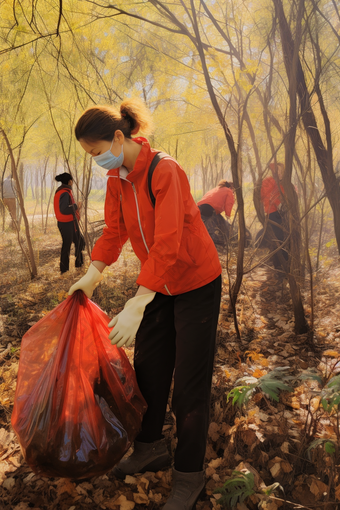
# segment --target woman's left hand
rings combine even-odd
[[[129,347],[135,338],[141,322],[143,318],[145,308],[154,298],[156,293],[143,287],[139,293],[137,292],[136,296],[126,302],[124,309],[107,325],[114,328],[109,335],[112,344],[116,344],[118,348],[124,346]],[[143,289],[146,289],[148,292],[144,294]]]

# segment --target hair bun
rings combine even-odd
[[[60,182],[65,185],[67,185],[70,180],[74,180],[73,179],[72,175],[66,172],[65,172],[61,174],[58,174],[55,178],[56,181]]]

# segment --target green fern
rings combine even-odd
[[[258,380],[254,378],[256,382],[251,384],[246,385],[238,386],[232,389],[227,395],[227,402],[232,398],[232,403],[233,405],[237,404],[240,408],[244,404],[248,403],[257,386],[257,381]],[[241,382],[240,380],[235,382]],[[249,382],[250,377],[247,381]]]
[[[255,494],[254,485],[255,487],[254,476],[251,472],[247,473],[243,473],[239,471],[233,471],[231,478],[225,481],[224,485],[222,487],[215,490],[214,493],[218,493],[222,495],[216,502],[223,507],[232,510],[238,503],[242,503],[246,498],[254,494]]]
[[[325,383],[315,370],[311,369],[310,370],[304,371],[298,378],[302,380],[308,380],[310,379],[318,382],[322,389],[317,391],[313,391],[312,394],[317,394],[321,396],[321,403],[323,408],[326,412],[330,413],[334,407],[338,407],[340,402],[340,374],[333,376],[324,386],[324,382]]]
[[[321,393],[321,402],[324,409],[326,411],[329,413],[332,411],[333,407],[338,407],[340,400],[340,375],[337,375],[330,379],[330,380],[322,390]]]
[[[332,440],[325,438],[321,438],[313,441],[310,445],[307,450],[307,454],[309,458],[310,456],[310,451],[315,448],[321,445],[323,445],[325,452],[329,454],[331,457],[336,451],[336,445]]]
[[[309,369],[307,370],[302,372],[298,377],[298,379],[303,380],[313,380],[317,381],[321,386],[323,383],[322,377],[313,369]]]
[[[290,367],[277,367],[272,371],[257,379],[254,377],[243,377],[235,382],[244,384],[237,386],[230,391],[227,396],[227,402],[231,397],[233,406],[235,403],[239,406],[246,405],[249,401],[252,395],[257,391],[261,391],[277,402],[279,401],[279,391],[293,391],[293,387],[292,387],[286,383],[294,378],[287,373]]]

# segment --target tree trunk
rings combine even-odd
[[[239,220],[238,223],[238,246],[236,272],[236,278],[231,288],[229,288],[229,292],[234,319],[235,327],[238,338],[240,338],[240,333],[238,327],[236,313],[236,304],[239,291],[242,283],[243,275],[243,269],[245,242],[245,236],[246,232],[245,227],[244,204],[242,189],[240,182],[238,168],[238,156],[234,140],[217,100],[213,86],[211,82],[210,76],[206,61],[203,47],[198,27],[196,15],[196,11],[193,0],[190,0],[192,14],[193,16],[193,25],[196,41],[196,45],[198,50],[206,84],[211,101],[220,123],[224,131],[231,157],[231,168],[233,181],[238,207]]]
[[[297,93],[300,101],[302,120],[306,131],[311,141],[312,145],[321,173],[327,196],[333,212],[335,235],[339,254],[340,252],[340,186],[335,174],[332,161],[321,137],[313,110],[301,62],[299,57],[297,57],[296,79],[297,81]],[[287,22],[281,0],[273,0],[278,18],[279,22],[281,37],[281,42],[283,50],[285,66],[288,74],[293,60],[295,46],[291,31]]]
[[[299,73],[299,49],[301,37],[301,24],[304,11],[304,0],[300,0],[297,11],[296,30],[296,41],[291,40],[291,49],[289,65],[285,57],[285,62],[289,85],[289,130],[285,139],[285,173],[283,179],[283,185],[285,193],[284,199],[288,205],[290,241],[289,259],[290,265],[288,276],[295,320],[295,331],[298,335],[308,332],[308,326],[305,317],[300,288],[298,283],[301,277],[301,233],[299,217],[300,217],[297,195],[291,181],[293,160],[297,123],[297,90],[299,86],[299,81],[297,77]],[[283,10],[281,0],[274,0],[275,5],[280,4],[282,9],[279,16],[279,22],[281,33],[282,44],[283,48],[286,43],[283,39],[284,33],[281,28],[284,26],[282,19]],[[289,30],[287,23],[285,28]]]
[[[17,189],[17,193],[21,212],[24,222],[25,226],[26,238],[28,249],[28,257],[24,248],[21,243],[19,229],[18,230],[18,240],[22,250],[27,259],[30,273],[32,279],[37,275],[37,271],[31,239],[29,225],[25,209],[23,197],[21,189],[21,185],[18,174],[15,160],[11,145],[5,132],[1,127],[0,131],[3,135],[10,155],[11,161],[11,165],[13,174],[16,181]]]

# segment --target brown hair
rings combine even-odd
[[[269,168],[273,171],[277,171],[281,168],[284,172],[285,170],[285,165],[283,163],[279,162],[275,163],[276,162],[273,162],[269,164]]]
[[[221,188],[225,187],[229,188],[233,190],[234,188],[233,183],[231,182],[229,182],[225,180],[220,180],[218,184],[218,187]]]
[[[121,130],[126,138],[131,138],[131,134],[137,134],[140,130],[147,134],[151,133],[153,128],[153,124],[150,112],[142,101],[137,98],[123,100],[119,112],[115,107],[104,105],[97,105],[86,109],[79,119],[75,127],[75,135],[78,140],[82,139],[88,142],[93,142],[101,140],[110,141],[113,139],[116,130]]]

